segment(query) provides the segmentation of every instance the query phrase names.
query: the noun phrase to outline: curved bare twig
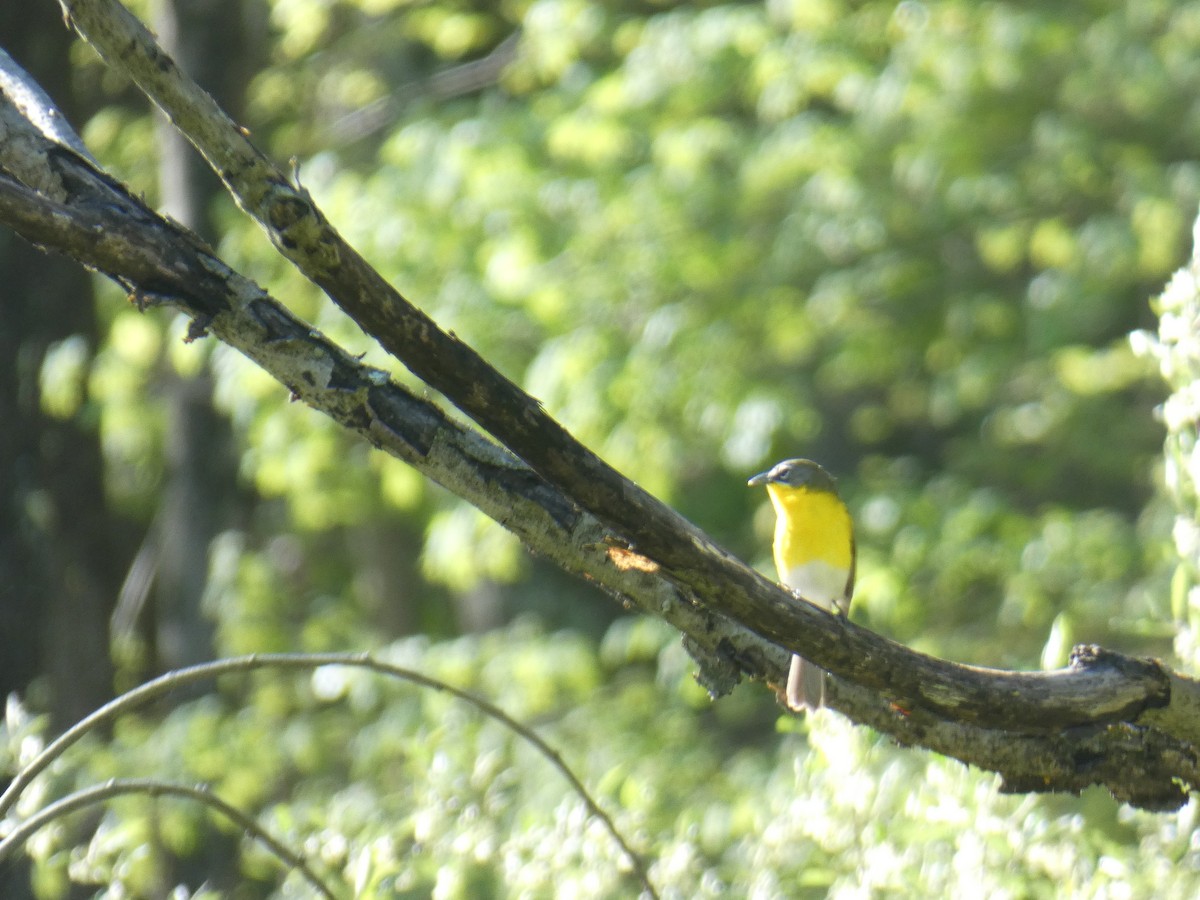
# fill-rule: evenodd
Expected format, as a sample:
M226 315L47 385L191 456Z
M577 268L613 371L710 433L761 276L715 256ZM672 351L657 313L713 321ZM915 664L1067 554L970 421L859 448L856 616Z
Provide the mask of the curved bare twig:
M0 817L7 812L34 779L82 737L125 713L182 687L228 674L267 669L311 669L327 666L341 666L364 669L448 694L473 706L485 715L501 723L537 750L567 781L584 802L590 814L599 819L626 857L646 893L656 900L658 895L650 879L647 866L639 854L630 847L611 817L599 804L558 753L534 731L493 704L469 692L417 671L375 659L366 654L326 653L322 654L267 654L238 657L193 666L167 673L116 698L74 725L46 747L17 774L0 798Z
M337 895L311 868L301 856L273 837L254 820L203 787L181 785L149 779L114 779L104 784L76 791L48 805L16 826L0 843L0 864L21 847L38 831L59 818L117 797L132 794L144 794L151 797L172 796L190 800L206 806L233 822L262 845L286 867L291 866L320 894L330 900L337 900Z

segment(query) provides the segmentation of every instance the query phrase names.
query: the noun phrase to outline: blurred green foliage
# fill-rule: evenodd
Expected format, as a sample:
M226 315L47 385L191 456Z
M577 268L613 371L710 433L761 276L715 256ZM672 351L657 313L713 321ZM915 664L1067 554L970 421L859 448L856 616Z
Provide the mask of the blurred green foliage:
M645 620L613 631L600 646L575 633L543 631L526 620L485 636L438 643L412 637L381 651L388 660L484 693L534 727L552 744L651 863L651 876L665 897L984 896L1194 896L1200 880L1190 864L1195 807L1165 816L1131 812L1097 791L1076 799L1000 795L995 778L926 752L903 750L827 711L782 732L771 727L777 711L765 691L744 689L715 705L680 674L689 664L673 635L662 624ZM72 750L54 778L60 792L74 780L155 775L188 784L203 782L224 799L253 812L272 834L303 850L314 867L361 898L610 897L637 895L618 848L542 756L462 701L353 670L329 667L304 680L269 672L222 680L220 692L153 720L123 720L109 744ZM99 822L65 821L30 845L45 897L60 896L69 878L105 888L99 896L150 896L145 887L193 869L211 880L215 853L242 854L237 888L210 881L208 897L310 897L294 874L283 879L275 862L225 824L175 800L132 799L114 805ZM6 749L14 752L37 731L10 705Z
M1197 424L1200 420L1200 409L1196 389L1197 378L1200 374L1200 347L1196 325L1200 316L1200 257L1195 250L1188 265L1179 269L1154 304L1160 318L1157 333L1142 332L1134 335L1134 344L1143 355L1157 362L1162 376L1173 391L1162 406L1162 417L1167 433L1164 451L1164 485L1175 506L1176 515L1171 531L1177 559L1170 590L1171 610L1179 625L1175 643L1177 657L1194 667L1200 655L1197 637L1200 633L1200 470L1197 466L1200 444L1197 440Z
M1199 3L1067 4L789 0L718 4L357 0L273 0L263 24L270 63L248 86L250 128L264 148L300 159L299 176L340 229L408 296L528 389L583 440L733 549L769 570L770 509L743 480L779 457L809 455L835 471L857 519L861 559L855 618L919 649L984 665L1058 665L1076 640L1163 654L1187 610L1171 606L1170 510L1153 490L1162 437L1152 412L1167 392L1128 334L1155 325L1148 301L1183 261L1200 191ZM223 347L180 346L181 323L134 314L108 293L109 342L89 374L90 408L77 411L78 365L67 346L50 356L43 378L52 412L100 417L114 497L149 519L162 469L162 421L152 386L158 366L192 371L207 354L221 407L239 430L242 478L259 498L249 522L214 546L210 599L224 652L383 647L538 721L654 860L658 883L680 895L814 896L896 892L933 896L1193 896L1191 809L1157 819L1117 810L1108 799L999 798L993 780L819 717L801 734L774 735L770 700L752 688L709 707L669 635L622 620L607 601L529 561L501 529L294 403L261 373ZM87 761L87 772L147 771L209 780L229 799L252 806L371 896L611 895L621 887L615 851L544 768L501 730L447 701L349 676L334 696L258 680L152 723L132 724ZM389 363L229 207L222 254L324 330L381 366ZM80 73L113 99L84 132L99 157L146 193L153 131L80 53ZM497 50L519 28L521 41L496 83L460 95L441 94L432 75ZM454 639L480 597L512 613L536 608L547 631L523 623L484 637ZM116 819L92 858L135 869L136 835ZM40 850L42 884L55 885L77 855L66 836ZM191 813L166 805L181 856L210 828ZM262 896L277 877L251 850L243 868ZM410 629L447 641L389 643Z

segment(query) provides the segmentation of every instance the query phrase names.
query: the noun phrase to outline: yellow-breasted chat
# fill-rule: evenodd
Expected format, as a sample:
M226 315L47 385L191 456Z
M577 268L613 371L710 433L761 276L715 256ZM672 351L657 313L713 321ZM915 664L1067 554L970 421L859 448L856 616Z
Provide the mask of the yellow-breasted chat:
M823 608L843 614L848 612L855 581L855 542L851 514L838 494L834 478L819 464L807 459L789 459L750 479L749 486L765 486L777 516L773 545L774 560L781 583L800 597ZM796 655L792 658L785 696L788 707L796 711L819 708L825 701L825 672Z

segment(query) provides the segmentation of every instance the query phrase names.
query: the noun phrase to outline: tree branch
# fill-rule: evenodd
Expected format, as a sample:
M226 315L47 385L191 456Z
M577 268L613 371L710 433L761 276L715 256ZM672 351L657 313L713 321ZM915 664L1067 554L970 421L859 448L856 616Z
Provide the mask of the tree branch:
M4 50L0 48L0 91L8 100L20 116L33 125L48 140L66 146L90 161L95 162L86 146L42 88Z
M613 469L571 436L544 408L455 335L447 333L387 282L341 237L302 188L292 185L288 176L271 163L210 97L178 68L141 23L115 0L59 0L74 27L110 65L131 77L205 157L243 209L264 227L275 246L372 337L427 384L439 391L551 484L624 537L635 549L708 601L716 581L762 597L775 589L768 581L751 572L683 517Z
M26 121L21 141L0 142L0 219L35 244L61 252L118 281L145 307L167 304L193 317L193 335L210 332L251 359L287 387L293 395L450 490L512 531L533 551L627 602L661 617L690 637L695 654L712 658L703 680L716 694L729 692L738 672L726 659L734 655L752 677L779 676L787 654L741 628L687 602L673 585L636 567L615 565L610 552L621 542L612 533L504 450L329 341L257 286L227 267L195 236L150 210L113 181L64 148L48 141ZM16 170L44 188L41 194L3 172ZM212 293L192 298L197 272ZM0 95L0 123L8 108ZM160 263L180 256L176 264Z

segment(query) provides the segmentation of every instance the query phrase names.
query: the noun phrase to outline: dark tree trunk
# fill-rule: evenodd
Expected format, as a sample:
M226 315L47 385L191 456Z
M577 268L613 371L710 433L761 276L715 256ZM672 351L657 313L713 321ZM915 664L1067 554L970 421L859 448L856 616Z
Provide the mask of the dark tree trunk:
M121 536L129 531L114 520L105 498L101 449L95 420L86 403L86 369L80 387L84 398L78 414L65 421L42 412L39 376L48 349L67 338L79 342L89 363L98 342L91 279L80 267L56 263L7 231L0 234L0 695L37 686L39 706L50 709L59 727L87 713L112 695L107 622L129 555ZM44 86L72 121L80 121L71 89L68 50L71 40L53 3L0 3L0 35L8 52Z
M192 377L165 371L161 382L168 407L164 488L151 542L156 557L155 609L150 621L159 669L168 669L200 662L213 656L213 625L201 607L208 580L209 549L213 539L230 522L236 473L230 424L213 406L211 378L207 368ZM171 56L227 109L238 111L250 67L240 0L166 0L159 4L155 28ZM217 238L212 212L214 201L225 193L218 180L188 142L162 117L158 129L160 156L159 177L164 211L211 242Z

